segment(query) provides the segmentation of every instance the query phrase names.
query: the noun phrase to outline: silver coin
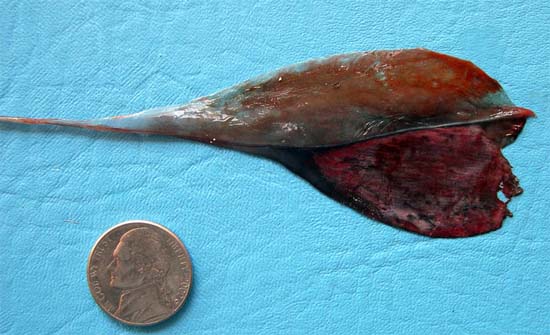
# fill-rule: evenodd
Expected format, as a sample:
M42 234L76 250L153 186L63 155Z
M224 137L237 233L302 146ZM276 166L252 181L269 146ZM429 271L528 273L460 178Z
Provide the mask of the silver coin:
M184 303L191 287L192 279L192 264L186 248L176 235L163 226L152 222L139 220L124 222L111 228L100 237L92 249L88 261L87 272L88 284L92 295L96 302L108 315L126 324L142 326L156 324L174 315Z

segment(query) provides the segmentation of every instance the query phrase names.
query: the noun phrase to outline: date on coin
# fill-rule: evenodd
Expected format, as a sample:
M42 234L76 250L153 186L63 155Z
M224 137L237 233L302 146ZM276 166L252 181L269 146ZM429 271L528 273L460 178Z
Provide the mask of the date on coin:
M127 221L113 227L103 234L98 240L91 251L88 262L87 273L88 282L91 293L98 305L108 314L118 320L127 324L141 326L156 324L172 316L184 303L190 290L192 279L192 267L189 255L185 247L176 235L163 226L147 221Z

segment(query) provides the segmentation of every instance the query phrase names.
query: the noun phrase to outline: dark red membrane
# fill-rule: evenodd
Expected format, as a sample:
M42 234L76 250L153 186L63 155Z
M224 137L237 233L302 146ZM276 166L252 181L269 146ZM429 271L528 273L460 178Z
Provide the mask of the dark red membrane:
M479 125L473 126L427 129L357 143L347 146L314 153L312 158L322 178L343 202L372 218L399 228L434 237L465 237L484 233L500 228L505 217L511 215L503 201L497 195L500 190L508 199L522 192L507 160L502 156L499 144L489 138L488 133Z

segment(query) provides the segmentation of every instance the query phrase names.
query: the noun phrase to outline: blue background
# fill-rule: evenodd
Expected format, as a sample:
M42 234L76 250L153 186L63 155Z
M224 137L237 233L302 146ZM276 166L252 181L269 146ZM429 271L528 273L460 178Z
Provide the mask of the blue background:
M219 334L302 333L329 334L550 334L550 164L548 143L550 139L550 6L548 1L381 1L360 2L326 1L274 2L261 0L244 2L184 1L25 1L0 1L0 114L84 119L135 112L152 107L179 104L280 67L307 59L360 50L405 48L421 46L471 60L502 84L514 102L538 112L516 143L504 150L526 192L509 204L514 215L496 232L468 239L429 239L376 223L331 200L276 163L235 152L171 138L108 134L48 127L17 127L0 124L0 334L129 334L140 333ZM194 285L186 306L172 320L149 329L139 329L122 325L105 315L93 301L86 284L86 260L94 241L108 228L121 221L138 218L156 221L176 232L187 246L194 263Z

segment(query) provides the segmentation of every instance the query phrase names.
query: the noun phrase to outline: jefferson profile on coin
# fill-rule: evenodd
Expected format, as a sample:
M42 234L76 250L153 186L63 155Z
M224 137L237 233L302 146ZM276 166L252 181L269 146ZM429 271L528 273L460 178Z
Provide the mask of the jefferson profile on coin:
M122 290L114 315L129 322L152 323L162 320L170 315L174 307L170 297L171 293L166 282L166 277L170 267L169 256L160 236L153 230L147 227L141 227L132 229L123 234L113 252L113 259L108 268L110 272L110 286Z

